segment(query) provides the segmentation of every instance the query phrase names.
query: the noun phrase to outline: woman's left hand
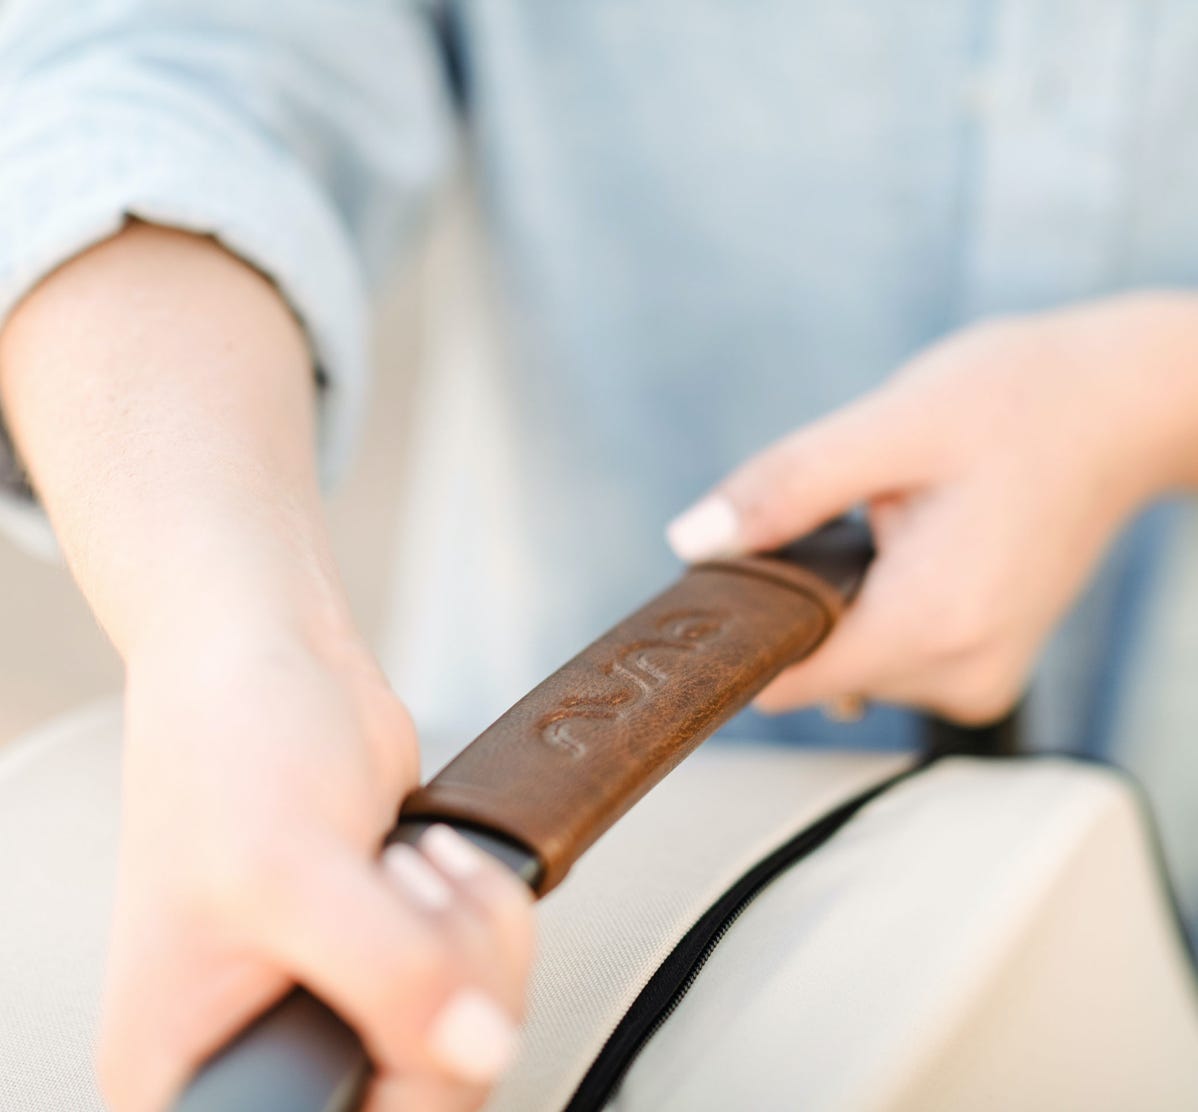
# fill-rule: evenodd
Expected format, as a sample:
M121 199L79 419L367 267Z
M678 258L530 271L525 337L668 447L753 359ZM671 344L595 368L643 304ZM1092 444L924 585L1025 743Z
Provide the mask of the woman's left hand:
M757 700L767 712L857 696L926 708L959 721L979 724L999 717L1018 699L1043 641L1084 584L1113 535L1133 511L1156 494L1198 479L1198 298L1163 294L1131 296L1050 314L999 320L967 328L920 354L879 390L768 447L669 526L674 551L687 560L773 548L860 503L866 504L879 552L859 598L818 654L781 675Z

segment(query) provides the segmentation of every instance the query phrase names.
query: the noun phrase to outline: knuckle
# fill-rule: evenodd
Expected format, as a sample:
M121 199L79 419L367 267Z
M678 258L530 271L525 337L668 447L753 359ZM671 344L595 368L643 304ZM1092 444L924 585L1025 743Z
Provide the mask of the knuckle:
M497 868L488 870L479 880L478 889L483 905L490 917L498 921L519 925L530 917L531 897L525 885L510 874L504 874Z
M402 947L394 947L386 958L376 982L377 1002L385 1011L408 1011L426 1001L444 996L462 976L462 959L455 944L442 935L429 933L407 940Z
M497 909L496 922L497 930L507 945L513 948L521 955L529 953L534 949L536 934L536 921L532 910L531 897L525 894L512 896L500 903Z
M941 599L930 620L921 625L920 637L923 649L929 657L939 660L973 656L984 651L993 639L993 613L987 601L974 591L951 594Z
M954 679L950 695L943 706L948 716L964 725L981 726L994 722L1010 710L1018 695L1018 689L1006 670L994 662L978 662L963 671Z
M379 756L383 780L398 793L403 787L417 782L420 773L418 749L415 744L402 744L402 740L416 738L416 727L411 714L401 701L387 691L370 704L366 726L367 733L376 743L374 750Z
M460 927L464 950L470 953L475 965L510 972L513 967L523 967L531 954L535 943L535 924L530 895L517 889L514 878L495 877L479 884L473 909L464 914Z
M401 951L379 959L371 977L353 1004L363 1036L375 1060L387 1063L411 1063L414 1049L419 1044L419 1034L457 987L465 980L445 950L435 944L404 946Z
M783 671L755 696L753 703L754 709L765 714L779 714L796 707L814 691L818 691L827 669L823 668L816 672L815 661L806 661L803 668L789 668ZM825 665L831 650L826 642L820 649L819 661Z

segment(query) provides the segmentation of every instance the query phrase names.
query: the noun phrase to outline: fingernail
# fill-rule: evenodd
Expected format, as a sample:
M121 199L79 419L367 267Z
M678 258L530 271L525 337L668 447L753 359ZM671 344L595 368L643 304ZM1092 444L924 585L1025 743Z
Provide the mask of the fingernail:
M468 880L480 873L485 866L486 860L481 852L450 827L438 824L429 828L420 838L420 846L430 859L449 876L462 881Z
M385 869L417 903L433 911L443 911L451 904L453 897L452 889L442 876L410 845L396 844L385 849L382 858Z
M669 524L666 531L668 540L676 555L684 561L693 562L731 554L736 551L739 534L739 521L736 511L728 499L720 495L710 495L687 510Z
M504 1013L487 997L474 989L466 989L452 997L435 1019L429 1032L429 1049L438 1062L447 1070L464 1080L485 1083L494 1080L508 1064L514 1052L516 1035L514 1026Z

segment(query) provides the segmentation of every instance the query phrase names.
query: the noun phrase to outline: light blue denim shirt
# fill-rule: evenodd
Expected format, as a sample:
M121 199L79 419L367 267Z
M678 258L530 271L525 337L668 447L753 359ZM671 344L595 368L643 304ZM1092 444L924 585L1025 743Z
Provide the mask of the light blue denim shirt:
M464 134L498 258L513 350L506 389L521 422L516 443L524 531L544 596L512 638L530 645L530 682L674 573L660 537L661 524L736 462L775 436L863 392L931 339L984 314L1047 307L1144 284L1192 285L1198 277L1198 8L1188 0L857 0L464 0L456 5L377 0L5 0L0 5L0 318L48 270L117 228L126 214L211 233L272 277L305 323L323 376L322 453L327 476L341 469L357 433L367 389L366 305L389 260L410 244ZM1138 566L1151 546L1140 537L1125 547L1066 631L1049 702L1052 741L1068 746L1100 730L1119 657L1131 639ZM445 699L469 700L480 684L447 658ZM3 510L13 529L35 530L17 492ZM455 614L447 596L445 622L481 621L479 613ZM774 728L820 732L810 717ZM466 575L486 554L462 555Z

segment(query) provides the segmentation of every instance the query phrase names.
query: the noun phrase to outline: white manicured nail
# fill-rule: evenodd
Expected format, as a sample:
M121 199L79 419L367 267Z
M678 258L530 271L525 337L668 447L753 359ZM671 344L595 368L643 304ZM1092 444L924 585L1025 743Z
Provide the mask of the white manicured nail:
M429 828L420 838L420 847L434 863L448 875L456 880L465 881L479 874L485 866L486 859L481 852L450 827L443 825L436 825Z
M443 911L451 904L453 897L452 889L446 881L413 847L403 844L394 844L383 852L383 864L388 872L416 902L433 911Z
M667 538L676 555L684 561L694 562L732 554L738 549L739 521L736 511L728 499L720 495L712 495L705 498L673 520L667 528Z
M516 1036L514 1026L497 1005L477 990L467 989L452 997L435 1019L429 1031L428 1049L443 1067L461 1079L478 1083L492 1082L509 1063L514 1052Z

